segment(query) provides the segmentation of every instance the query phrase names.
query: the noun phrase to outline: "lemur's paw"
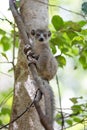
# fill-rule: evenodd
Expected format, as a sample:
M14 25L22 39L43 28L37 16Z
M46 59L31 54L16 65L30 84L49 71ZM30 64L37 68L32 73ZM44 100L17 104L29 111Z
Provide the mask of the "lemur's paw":
M24 54L27 55L27 52L32 49L31 46L32 45L26 44L24 48Z

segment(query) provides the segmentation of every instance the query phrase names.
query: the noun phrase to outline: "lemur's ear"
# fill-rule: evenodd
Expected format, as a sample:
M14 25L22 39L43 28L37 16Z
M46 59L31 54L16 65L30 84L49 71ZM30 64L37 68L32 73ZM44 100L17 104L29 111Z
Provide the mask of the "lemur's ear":
M48 32L48 37L52 36L51 35L51 32L49 30Z
M33 35L34 37L35 33L35 30L33 30L35 29L31 30L31 35Z

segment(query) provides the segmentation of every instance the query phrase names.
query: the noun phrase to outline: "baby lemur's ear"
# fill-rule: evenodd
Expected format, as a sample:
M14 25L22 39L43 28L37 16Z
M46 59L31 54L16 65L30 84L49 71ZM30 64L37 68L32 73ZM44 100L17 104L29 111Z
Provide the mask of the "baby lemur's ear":
M32 31L31 29L31 35L33 35L34 36L36 32L35 32L34 28Z
M48 32L48 37L52 36L51 35L51 32L49 30Z

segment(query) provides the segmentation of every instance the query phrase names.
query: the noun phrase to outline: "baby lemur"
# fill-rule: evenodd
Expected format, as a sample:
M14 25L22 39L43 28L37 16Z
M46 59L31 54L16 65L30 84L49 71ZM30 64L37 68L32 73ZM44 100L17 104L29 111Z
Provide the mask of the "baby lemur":
M32 42L31 46L27 45L25 46L24 51L27 56L27 57L29 64L33 63L35 64L39 75L43 80L44 81L46 82L44 84L45 88L44 86L45 98L44 96L45 100L46 114L49 118L51 123L52 121L53 123L53 120L54 100L53 92L48 82L47 81L51 80L55 75L57 71L57 62L52 53L49 46L49 39L51 35L51 32L44 29L39 29L35 30L32 30L30 34L30 37ZM46 90L50 92L47 92L47 94L46 94Z

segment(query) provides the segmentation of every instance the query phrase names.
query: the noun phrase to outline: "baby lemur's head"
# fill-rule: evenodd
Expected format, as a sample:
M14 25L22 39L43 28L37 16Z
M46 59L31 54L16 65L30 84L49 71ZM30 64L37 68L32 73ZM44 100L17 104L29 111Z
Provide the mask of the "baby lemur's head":
M31 35L35 41L43 43L41 42L45 42L48 41L51 35L51 32L44 29L39 29L35 30L31 30Z

